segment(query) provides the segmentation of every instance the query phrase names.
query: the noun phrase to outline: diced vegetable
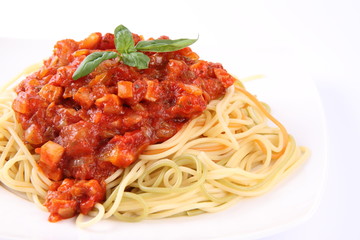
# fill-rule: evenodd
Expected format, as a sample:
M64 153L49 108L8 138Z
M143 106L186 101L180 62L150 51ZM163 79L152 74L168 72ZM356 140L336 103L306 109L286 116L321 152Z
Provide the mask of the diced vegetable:
M183 95L185 96L180 96L177 100L176 104L172 109L172 113L180 116L187 117L195 116L201 113L205 110L206 106L206 103L204 99L200 96L188 95Z
M125 115L123 119L123 125L127 127L131 127L136 125L136 124L140 123L143 118L142 117L142 116L136 113L131 113L126 115Z
M119 81L118 84L118 96L121 98L129 98L133 97L133 83L129 81Z
M40 129L38 125L34 124L31 124L29 128L27 128L24 132L24 140L29 143L31 144L38 145L42 143L43 143L44 139L43 134Z
M52 141L47 141L40 149L40 162L42 162L44 163L51 168L57 167L61 159L65 149L60 145Z
M228 73L227 72L226 70L220 68L216 68L215 67L214 72L216 76L221 82L225 88L229 87L230 86L234 83L236 79Z
M183 73L188 69L188 67L184 61L182 61L171 59L168 63L166 69L167 67L168 74L168 78L171 79L176 79L180 78Z
M194 72L198 77L206 77L210 75L213 70L209 65L209 63L203 60L199 60L194 64L190 66L190 70Z
M95 101L95 105L100 108L102 109L105 114L118 114L122 113L122 108L121 101L117 95L113 94L106 94L105 96L100 98Z
M72 54L74 55L72 56L77 57L84 55L88 55L90 51L87 49L81 49L76 51Z
M102 35L99 33L91 33L86 39L82 40L79 44L79 48L82 49L92 49L96 48L99 44L102 38Z
M45 99L46 101L51 102L58 101L61 97L63 93L63 88L58 86L56 86L49 84L45 84L41 89L39 93L39 95Z
M89 82L89 86L93 86L101 83L105 80L107 76L107 72L106 72L96 75L94 79L93 79Z
M79 88L77 92L76 92L74 96L74 100L78 103L84 108L86 109L90 108L94 101L93 100L92 92L90 87L83 87Z
M198 87L194 85L187 84L183 84L181 87L188 93L192 95L198 96L202 95L203 91Z
M156 81L150 80L146 80L147 86L146 94L145 95L144 99L148 100L149 101L155 102L159 97L158 91L158 87L159 83Z
M31 112L30 104L28 100L27 102L27 93L23 92L20 92L17 97L17 98L14 99L12 106L12 108L16 111L20 113L27 114Z

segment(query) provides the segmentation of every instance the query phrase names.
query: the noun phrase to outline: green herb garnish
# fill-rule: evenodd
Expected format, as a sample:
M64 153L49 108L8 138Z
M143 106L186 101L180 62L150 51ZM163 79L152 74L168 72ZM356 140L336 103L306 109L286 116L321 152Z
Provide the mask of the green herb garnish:
M74 73L72 77L75 80L85 76L92 72L100 63L106 60L111 59L118 57L120 61L127 65L141 69L147 69L150 61L150 58L142 52L167 52L176 51L186 47L196 42L198 39L179 39L173 40L165 39L161 39L145 41L139 41L136 46L131 33L124 25L119 25L114 32L114 41L117 52L114 51L95 52L87 56L82 62Z
M109 59L115 58L119 55L115 52L103 51L105 52L95 52L89 55L83 60L74 73L72 77L75 80L87 75L90 73L102 62Z

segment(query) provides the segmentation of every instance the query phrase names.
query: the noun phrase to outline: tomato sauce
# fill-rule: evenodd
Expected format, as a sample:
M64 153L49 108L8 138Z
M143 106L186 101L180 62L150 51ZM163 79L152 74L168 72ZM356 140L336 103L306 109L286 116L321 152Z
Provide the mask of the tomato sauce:
M97 51L115 51L113 34L94 33L80 42L68 39L57 42L52 55L44 63L40 70L30 75L19 84L16 89L17 96L12 106L24 131L23 141L34 147L40 155L39 168L51 179L55 182L49 191L45 204L51 214L49 220L56 221L82 213L86 214L96 203L104 200L105 192L104 180L119 168L124 168L136 161L139 155L148 145L165 141L177 133L183 125L204 111L208 102L222 96L235 79L220 64L200 60L197 54L188 47L177 51L161 53L145 52L150 58L149 68L141 70L125 65L117 59L103 61L92 73L75 81L71 77L79 65L87 55ZM135 43L143 39L140 35L133 34ZM164 35L161 39L168 39Z

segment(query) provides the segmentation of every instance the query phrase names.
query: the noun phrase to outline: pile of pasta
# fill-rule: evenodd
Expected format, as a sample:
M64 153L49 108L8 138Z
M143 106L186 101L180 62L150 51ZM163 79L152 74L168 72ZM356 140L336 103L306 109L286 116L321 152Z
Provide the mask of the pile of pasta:
M145 219L155 219L220 211L234 204L244 197L254 197L265 193L308 158L310 153L306 147L297 146L293 137L289 135L283 125L270 114L267 105L258 101L256 97L246 91L239 80L228 89L223 98L211 101L202 115L192 120L169 140L159 144L150 145L139 157L135 163L124 169L119 169L106 180L107 190L106 199L102 204L97 203L87 218L80 214L75 221L79 227L86 227L104 219L111 218L123 221L139 221ZM30 146L24 144L21 138L22 132L11 106L13 100L16 96L13 88L20 76L0 89L0 181L9 190L20 193L43 210L47 211L43 204L48 188L53 183L38 169L37 162L39 157ZM22 75L26 75L40 67L36 65L26 70Z

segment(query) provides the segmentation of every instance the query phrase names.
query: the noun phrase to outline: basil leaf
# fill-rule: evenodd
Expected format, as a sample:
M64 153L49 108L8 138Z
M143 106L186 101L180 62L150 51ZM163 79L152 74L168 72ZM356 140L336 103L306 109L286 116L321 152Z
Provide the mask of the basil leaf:
M72 77L75 81L76 80L89 74L90 73L102 62L109 59L115 58L119 55L115 52L107 51L103 52L95 52L89 55L83 60L74 73Z
M133 37L132 33L123 25L118 25L114 31L114 41L117 52L108 51L106 52L96 52L88 55L78 67L74 73L72 77L75 80L85 76L92 72L100 63L108 59L115 58L119 56L123 63L130 66L136 67L139 69L147 69L150 61L150 59L148 56L143 53L137 51L152 52L167 52L176 51L186 47L196 42L199 39L178 39L174 40L166 39L159 39L155 40L143 41L138 42L136 46Z
M146 55L144 53L138 52L134 52L130 53L124 53L120 56L122 56L122 60L124 63L125 64L131 66L136 67L139 69L144 69L148 68L148 65L150 61L150 58Z
M160 52L167 52L176 51L186 47L196 42L198 40L196 39L178 39L174 40L166 39L159 39L155 40L141 41L134 47L139 51Z
M125 26L121 25L120 25L115 29L114 34L115 40L114 38L116 48L119 53L126 53L135 52L136 50L134 46L135 45L132 34Z

